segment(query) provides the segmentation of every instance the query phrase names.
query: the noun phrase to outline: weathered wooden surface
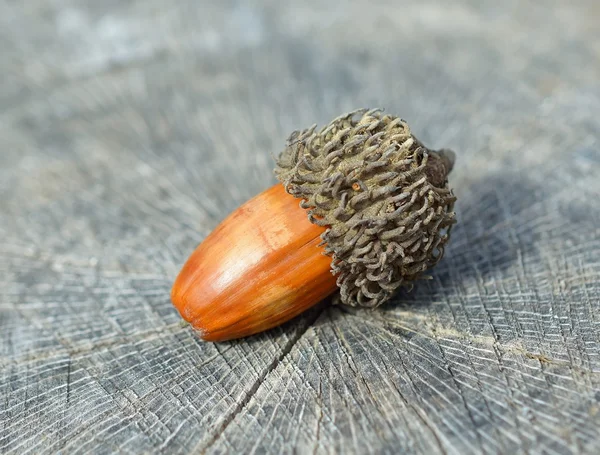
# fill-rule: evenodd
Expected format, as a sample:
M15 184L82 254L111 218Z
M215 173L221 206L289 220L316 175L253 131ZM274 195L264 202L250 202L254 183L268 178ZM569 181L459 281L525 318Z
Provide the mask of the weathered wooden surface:
M600 31L600 8L595 0L531 2L326 2L210 2L30 0L0 3L0 453L158 453L595 453L600 445ZM271 154L279 152L289 132L361 106L379 106L406 119L425 144L455 148L460 158L451 179L457 195L459 223L447 254L430 279L375 313L322 306L280 328L246 340L223 344L202 343L180 322L167 297L173 278L188 254L228 212L273 182Z

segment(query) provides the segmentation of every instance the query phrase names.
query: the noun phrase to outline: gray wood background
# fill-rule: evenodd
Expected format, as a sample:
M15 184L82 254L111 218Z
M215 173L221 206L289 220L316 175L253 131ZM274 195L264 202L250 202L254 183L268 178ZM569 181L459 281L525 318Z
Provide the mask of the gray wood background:
M3 0L0 7L0 453L424 453L428 454L515 453L596 453L600 445L600 11L598 1L526 1L300 2L117 0ZM247 340L218 344L204 343L183 325L169 301L170 284L189 253L220 220L241 203L273 183L271 155L280 151L289 132L362 106L378 106L407 120L418 137L433 147L452 147L459 157L451 182L458 197L458 223L446 256L429 279L374 313L322 305L284 326Z

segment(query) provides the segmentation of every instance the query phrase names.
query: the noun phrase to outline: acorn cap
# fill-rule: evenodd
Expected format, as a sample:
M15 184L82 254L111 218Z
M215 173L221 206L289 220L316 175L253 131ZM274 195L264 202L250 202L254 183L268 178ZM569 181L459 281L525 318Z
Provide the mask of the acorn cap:
M301 199L301 207L306 209L310 222L327 228L321 236L327 254L332 257L331 272L336 275L341 303L353 306L376 307L388 300L399 287L416 279L441 259L455 218L453 206L456 199L448 186L447 177L454 164L454 153L448 150L432 151L423 146L412 134L404 119L383 114L379 109L362 109L340 116L317 132L315 125L306 130L292 132L285 149L278 158L275 173L289 194Z

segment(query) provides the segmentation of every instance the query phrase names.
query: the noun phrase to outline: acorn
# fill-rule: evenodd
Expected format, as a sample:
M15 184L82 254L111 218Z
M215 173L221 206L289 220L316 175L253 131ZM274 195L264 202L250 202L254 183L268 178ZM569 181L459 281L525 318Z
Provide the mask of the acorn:
M448 185L448 175L453 167L455 156L451 150L431 151L414 137L405 121L376 109L362 109L339 116L317 132L316 126L292 133L276 162L275 174L280 182L244 204L227 217L194 251L183 267L172 288L171 299L183 318L207 341L221 341L249 336L286 322L333 293L334 303L373 308L387 301L402 286L409 286L442 258L455 218L453 207L456 199Z

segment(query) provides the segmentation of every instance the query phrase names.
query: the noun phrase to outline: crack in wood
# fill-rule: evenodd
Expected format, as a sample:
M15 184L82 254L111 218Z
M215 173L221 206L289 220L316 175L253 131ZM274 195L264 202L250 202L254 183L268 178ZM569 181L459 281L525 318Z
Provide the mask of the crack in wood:
M267 378L269 374L276 370L286 356L291 352L294 347L318 319L325 310L324 308L320 308L311 318L306 321L306 325L287 341L279 355L275 357L272 361L260 374L236 405L233 410L226 416L215 430L209 440L200 447L195 449L203 453L209 450L216 442L226 429L248 404L253 397Z

